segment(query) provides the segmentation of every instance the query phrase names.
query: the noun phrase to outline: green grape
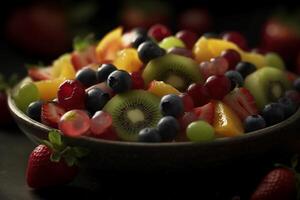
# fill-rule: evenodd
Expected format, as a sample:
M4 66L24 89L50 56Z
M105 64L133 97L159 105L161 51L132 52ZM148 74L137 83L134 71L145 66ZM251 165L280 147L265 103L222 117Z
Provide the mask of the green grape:
M200 142L211 141L215 139L214 129L210 124L205 121L199 120L201 121L196 121L189 124L186 131L187 131L187 138L192 141L196 142Z
M24 83L19 89L16 93L14 97L15 102L18 108L24 112L26 112L28 106L31 102L36 101L39 99L39 93L38 89L34 83L28 82L30 83Z
M185 48L185 45L183 41L178 38L177 38L173 36L169 36L171 37L167 37L160 42L159 45L162 48L166 50L170 49L168 48L176 47Z
M268 66L280 69L280 70L284 70L285 69L285 65L282 59L278 54L274 53L270 53L266 54L265 58L267 63L267 67Z

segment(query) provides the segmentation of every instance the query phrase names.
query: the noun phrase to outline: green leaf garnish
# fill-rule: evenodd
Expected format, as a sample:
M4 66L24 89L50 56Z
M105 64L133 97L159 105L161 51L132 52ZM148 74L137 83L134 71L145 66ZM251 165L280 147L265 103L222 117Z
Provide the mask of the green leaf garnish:
M60 147L63 145L62 141L61 136L58 130L51 130L48 135L48 138L51 143L55 146Z
M73 46L74 50L79 51L84 51L85 49L93 44L95 44L96 40L95 39L94 34L88 34L87 36L83 37L78 36L74 38L73 42Z

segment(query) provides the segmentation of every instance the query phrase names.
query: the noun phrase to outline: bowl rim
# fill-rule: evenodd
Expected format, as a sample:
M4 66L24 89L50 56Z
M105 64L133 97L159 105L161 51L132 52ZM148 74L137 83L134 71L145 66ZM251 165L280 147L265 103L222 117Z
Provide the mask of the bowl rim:
M81 136L77 138L71 138L76 139L84 140L88 142L100 143L108 145L125 146L134 146L139 147L143 146L152 147L180 147L206 145L204 146L213 145L211 146L218 145L222 145L230 143L241 143L246 142L250 140L255 140L259 138L263 137L271 133L274 129L279 129L288 125L294 122L300 118L300 106L295 113L291 116L283 121L274 125L258 130L232 137L228 137L218 138L212 141L204 142L194 142L190 141L178 142L168 142L152 143L138 142L126 141L122 141L116 140L118 141L107 140L99 138L95 138L86 136ZM39 122L34 120L29 117L17 107L14 101L13 96L14 92L18 86L30 78L26 77L22 80L13 88L7 91L7 100L8 106L10 111L13 116L18 118L29 125L34 126L43 131L49 132L49 131L54 129L47 126ZM60 130L56 129L59 133L65 137Z

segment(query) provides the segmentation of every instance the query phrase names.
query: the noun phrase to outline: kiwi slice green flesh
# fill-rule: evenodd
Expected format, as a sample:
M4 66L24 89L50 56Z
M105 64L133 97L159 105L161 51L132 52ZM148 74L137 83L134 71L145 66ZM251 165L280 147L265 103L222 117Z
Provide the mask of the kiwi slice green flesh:
M192 59L183 56L171 54L166 54L166 55L152 60L148 63L143 72L143 77L146 84L150 83L152 80L163 81L171 85L177 89L183 91L192 83L203 82L203 78L199 71L197 63Z
M103 110L111 114L113 122L113 125L118 135L122 140L129 141L137 141L139 131L144 128L149 127L155 127L160 118L162 117L159 109L159 105L160 99L154 95L146 91L142 90L133 90L128 92L116 95L107 103Z
M291 86L291 84L287 78L286 74L281 70L276 68L270 67L263 67L254 72L246 77L244 86L249 90L254 97L257 105L260 110L267 104L271 102L277 101L278 99L284 95L285 91L289 89Z

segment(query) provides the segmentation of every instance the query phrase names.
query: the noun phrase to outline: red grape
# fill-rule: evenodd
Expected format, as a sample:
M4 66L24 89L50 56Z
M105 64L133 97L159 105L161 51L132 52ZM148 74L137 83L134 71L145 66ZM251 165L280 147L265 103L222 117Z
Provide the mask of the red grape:
M180 94L179 96L182 100L184 106L184 110L185 112L189 112L189 111L193 110L194 106L194 102L192 98L189 94L185 93Z
M160 24L156 24L152 26L151 26L148 32L148 34L149 36L154 38L156 41L160 41L166 37L170 36L171 35L171 31L164 25Z
M208 93L212 99L215 99L222 100L225 95L229 93L231 87L231 83L229 79L226 76L222 75L213 75L215 76L210 76L206 81L204 85L204 86L207 90Z
M203 85L194 83L188 87L187 93L190 95L194 102L194 104L196 107L204 105L210 101L209 95L207 90Z
M176 37L182 40L185 44L188 49L192 49L194 45L198 38L198 35L194 32L187 30L182 30L177 33L176 32Z
M229 31L231 32L227 32L223 34L223 39L229 41L233 42L234 43L244 50L247 50L248 48L247 42L245 38L241 33L233 31Z
M227 49L229 50L226 50L221 53L221 57L225 58L227 61L229 65L229 70L234 70L236 65L241 61L241 55L236 51L232 49Z
M110 114L103 111L97 111L94 115L91 120L91 132L93 136L97 137L101 137L101 133L102 134L108 130L112 125L112 118Z

